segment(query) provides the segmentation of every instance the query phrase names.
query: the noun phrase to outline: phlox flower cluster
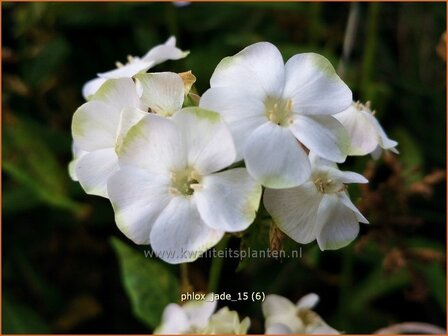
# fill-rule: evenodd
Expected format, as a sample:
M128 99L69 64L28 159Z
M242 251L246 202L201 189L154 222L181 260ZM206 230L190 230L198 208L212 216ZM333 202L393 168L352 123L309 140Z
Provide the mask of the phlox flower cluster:
M299 243L306 244L316 240L322 250L340 248L350 243L359 233L359 223L369 223L349 199L346 185L350 183L368 183L364 177L356 173L339 170L337 164L345 162L347 155L380 155L382 150L396 151L396 142L388 138L368 104L354 103L351 90L336 73L330 62L322 56L314 53L296 54L285 63L279 50L272 43L260 42L249 46L233 56L224 58L217 66L210 80L210 88L199 97L192 89L195 81L194 73L148 72L154 65L186 57L189 53L176 47L176 39L172 36L167 42L151 49L142 57L129 57L127 64L117 63L117 69L101 73L83 87L83 95L87 101L74 112L72 127L74 159L69 166L70 176L80 183L86 193L108 198L113 206L117 227L135 244L148 244L168 263L190 262L219 242L225 233L245 231L253 223L260 206L264 206L279 229ZM187 254L179 252L186 250L196 252ZM161 253L167 250L175 253Z
M165 307L160 324L156 329L154 334L219 334L236 335L247 334L250 327L250 318L246 317L240 321L239 314L235 311L230 311L228 307L224 307L216 312L217 302L213 300L210 294L203 300L194 300L186 302L182 306L172 303ZM265 334L339 334L339 332L328 325L313 309L319 300L319 296L311 292L303 297L295 304L284 297L273 294L268 294L262 304L262 312L265 319Z

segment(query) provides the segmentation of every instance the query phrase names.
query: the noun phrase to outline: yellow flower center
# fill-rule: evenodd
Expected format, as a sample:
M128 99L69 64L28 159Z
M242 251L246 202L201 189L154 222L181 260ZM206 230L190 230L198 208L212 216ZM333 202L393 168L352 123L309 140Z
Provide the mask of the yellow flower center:
M291 99L283 99L268 97L265 101L265 113L269 121L283 127L287 127L293 123L292 114L292 103Z
M316 187L316 188L319 192L324 194L335 193L343 191L346 189L346 186L342 183L334 180L324 175L316 175L318 176L313 176L313 181Z
M170 190L171 194L176 195L191 196L194 192L202 187L200 183L201 177L194 169L190 168L186 168L186 169L178 171L172 171L170 175L171 181L171 185Z

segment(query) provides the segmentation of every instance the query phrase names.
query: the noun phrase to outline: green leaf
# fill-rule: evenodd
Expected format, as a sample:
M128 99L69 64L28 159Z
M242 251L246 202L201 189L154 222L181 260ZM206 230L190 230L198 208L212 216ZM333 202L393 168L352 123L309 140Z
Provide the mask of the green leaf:
M130 247L120 240L116 238L112 238L111 243L118 257L120 263L122 282L131 302L135 316L150 327L155 328L160 322L164 307L170 303L179 301L180 286L176 277L161 263L144 257L144 254Z
M29 190L42 202L55 207L71 210L77 214L82 214L84 210L83 205L77 203L70 198L68 194L68 184L70 183L67 170L60 165L51 149L50 145L43 141L39 130L35 124L22 119L17 116L9 116L4 128L3 159L3 163L2 167L3 171L17 183ZM11 199L7 198L3 204L3 208L9 208Z
M27 333L49 334L50 332L48 327L36 311L35 311L30 307L16 301L7 296L3 296L3 300L2 315L3 327L2 333L7 334L29 334Z

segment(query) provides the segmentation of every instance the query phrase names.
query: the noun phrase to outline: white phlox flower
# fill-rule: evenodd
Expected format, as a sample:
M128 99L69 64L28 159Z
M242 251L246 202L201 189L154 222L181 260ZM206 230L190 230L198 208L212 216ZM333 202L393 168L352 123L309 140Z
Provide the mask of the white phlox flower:
M72 126L74 159L70 164L69 169L72 179L78 180L86 193L100 196L107 197L107 180L118 168L118 161L117 152L124 136L132 125L147 113L139 109L144 107L137 93L133 80L129 78L108 80L89 101L78 108L73 117Z
M138 244L149 244L161 259L170 263L178 263L192 261L198 258L202 252L215 245L222 237L225 232L233 232L245 230L254 220L261 195L261 186L242 168L220 171L234 162L236 153L232 137L226 125L217 113L192 106L177 112L169 119L150 113L129 130L118 152L120 168L108 181L108 194L114 209L116 222L120 230L130 239Z
M224 58L217 66L210 81L211 88L205 92L200 101L200 106L220 113L228 124L234 137L238 154L236 159L244 159L249 173L264 185L271 188L287 188L299 185L309 178L311 170L306 153L300 144L322 157L335 162L344 162L349 144L349 139L346 130L332 115L340 112L349 107L352 101L352 93L345 83L339 78L329 61L323 56L313 53L298 54L290 58L285 64L279 50L269 42L260 42L249 46L233 56Z
M340 171L335 164L310 153L309 157L311 162L312 172L309 180L300 186L288 189L266 189L263 200L265 207L280 230L297 242L304 244L310 243L316 239L321 250L338 249L347 245L356 238L359 232L359 222L368 223L367 219L363 216L351 201L347 192L345 184L350 183L368 183L367 179L357 173Z
M312 293L303 297L295 304L281 296L273 294L267 295L265 300L262 305L262 309L265 320L265 334L339 334L339 332L327 325L323 319L311 309L319 302L319 298L316 294Z
M149 50L143 57L128 56L127 63L123 64L119 62L116 63L117 68L113 70L98 74L99 77L91 80L86 83L82 89L82 93L85 99L89 100L105 82L108 79L131 78L137 74L146 72L149 69L159 64L168 60L177 60L185 57L190 53L187 51L183 51L176 47L176 38L172 35L164 44L158 45Z
M227 306L214 313L218 302L210 299L210 294L204 301L190 301L181 306L177 304L169 304L163 312L161 324L155 329L154 334L246 334L251 322L247 317L240 322L237 312L229 310Z
M340 121L349 133L351 140L351 145L348 154L351 155L361 155L372 154L373 158L378 158L381 153L382 149L391 151L397 154L399 153L395 147L399 144L396 141L389 139L381 126L375 116L375 112L371 110L369 101L365 105L359 102L353 102L351 106L343 112L334 115L335 118Z

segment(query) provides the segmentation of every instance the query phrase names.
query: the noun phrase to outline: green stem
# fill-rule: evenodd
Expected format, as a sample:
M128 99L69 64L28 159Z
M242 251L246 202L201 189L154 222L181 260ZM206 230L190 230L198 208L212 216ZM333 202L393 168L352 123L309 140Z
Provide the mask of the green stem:
M181 293L184 293L189 292L193 290L192 286L190 283L188 275L188 264L186 263L181 263L180 266L181 286Z
M221 272L224 260L224 258L215 257L212 261L210 270L209 275L208 291L209 293L214 292L218 289ZM224 238L216 245L215 250L218 251L224 250L227 246L230 236L224 236Z
M338 310L339 320L342 325L346 326L349 322L347 318L347 313L350 314L347 308L349 305L351 299L352 287L352 275L354 259L354 253L353 249L350 245L343 250L340 282L339 305Z
M362 99L366 101L373 98L372 95L371 85L370 85L373 75L376 54L378 39L377 37L378 33L378 25L380 10L380 3L370 3L367 16L367 20L366 35L364 51L363 55L362 72L361 89Z

